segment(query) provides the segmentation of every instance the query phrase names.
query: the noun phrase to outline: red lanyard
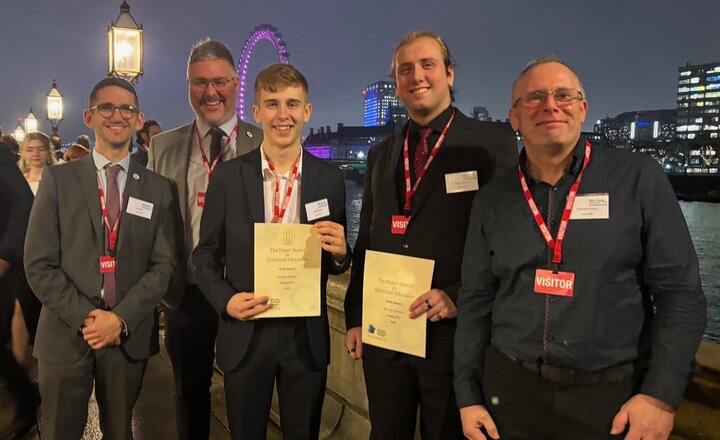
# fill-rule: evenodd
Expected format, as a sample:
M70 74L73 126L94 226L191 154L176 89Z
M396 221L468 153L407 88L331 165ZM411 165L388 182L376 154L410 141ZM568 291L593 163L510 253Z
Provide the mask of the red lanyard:
M101 210L104 226L106 227L108 235L108 250L112 253L115 249L117 240L118 227L122 211L122 207L124 202L124 191L121 197L115 222L111 227L110 223L105 200L104 191L101 184L100 178L96 176L98 184L98 190L101 206Z
M205 168L209 178L212 176L215 167L220 160L222 156L224 148L231 142L233 138L236 134L238 130L238 123L236 123L233 129L228 137L227 141L213 161L212 164L210 164L203 145L202 140L197 127L197 122L194 126L194 131L198 141L199 148L201 153L203 164Z
M422 178L437 154L439 149L443 142L449 127L455 116L455 109L451 115L451 116L438 139L434 145L425 164L416 177L415 185L411 185L408 142L410 129L408 129L404 140L403 153L406 191L404 210L407 216L409 215L411 208L412 198Z
M576 180L571 187L566 199L566 203L558 230L557 237L553 240L552 236L538 208L534 201L527 184L523 171L518 166L520 180L524 194L526 200L533 216L549 248L553 250L553 270L557 272L557 266L562 262L562 252L561 248L568 225L575 198L581 182L583 173L590 160L591 150L591 144L586 140L585 145L585 156L583 166Z
M299 164L302 153L301 151L294 164L291 172L289 181L284 199L281 208L279 203L280 181L280 177L271 162L268 159L268 167L275 177L276 181L275 189L273 199L273 214L272 223L282 223L283 218L290 200L292 192L299 170Z

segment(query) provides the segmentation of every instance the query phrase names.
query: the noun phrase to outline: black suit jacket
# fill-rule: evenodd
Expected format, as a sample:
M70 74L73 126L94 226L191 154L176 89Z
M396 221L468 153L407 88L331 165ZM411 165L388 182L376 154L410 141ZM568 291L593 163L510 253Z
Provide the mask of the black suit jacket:
M238 366L246 354L256 322L238 320L226 314L226 304L236 292L254 292L254 223L265 223L260 149L256 149L248 154L220 164L214 173L206 195L206 202L201 221L200 239L193 256L199 286L220 317L217 341L217 358L219 366L226 372ZM330 220L345 226L346 222L344 178L340 170L303 151L300 202L300 223L309 224L305 210L306 203L324 199L328 199L330 217L317 220ZM342 265L335 265L331 254L323 250L321 277L321 317L305 317L313 359L317 366L324 367L330 362L329 348L330 342L326 301L326 285L328 273L338 274L346 271L350 261L350 253L348 248L348 257Z
M30 211L33 201L33 195L26 181L17 165L17 158L4 143L0 143L0 258L11 264L4 276L0 276L0 343L5 343L4 338L9 328L15 299L22 289L27 289L23 267L23 245L27 228Z
M346 325L348 329L362 325L362 308L364 259L366 249L435 260L432 287L442 289L455 301L460 283L461 265L470 209L475 191L450 194L446 193L445 174L477 170L479 187L488 182L498 170L517 165L516 139L511 131L504 130L492 123L473 120L456 110L455 118L437 155L425 174L412 200L411 220L404 235L391 234L391 216L402 215L402 207L398 200L397 177L398 163L401 159L406 126L403 131L385 139L371 148L368 157L358 237L355 247L352 274L345 300ZM457 323L453 318L428 323L426 360L441 370L452 370L454 328ZM365 345L364 356L392 357L396 352Z

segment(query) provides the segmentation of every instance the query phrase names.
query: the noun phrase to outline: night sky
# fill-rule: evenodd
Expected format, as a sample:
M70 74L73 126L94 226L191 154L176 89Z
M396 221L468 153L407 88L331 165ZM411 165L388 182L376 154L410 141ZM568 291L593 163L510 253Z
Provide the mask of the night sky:
M188 102L185 76L187 55L193 42L208 36L226 41L238 61L245 40L257 25L267 23L276 26L286 42L291 61L308 77L314 112L308 127L362 124L362 88L388 76L392 50L400 36L416 28L426 28L443 34L457 62L455 86L458 107L468 114L473 106L487 106L493 119L505 119L513 78L530 59L552 54L565 59L578 71L588 93L589 107L585 129L590 131L595 120L631 110L675 108L678 66L720 61L720 39L717 34L720 0L553 1L523 0L492 1L420 0L276 0L188 1L129 0L132 14L145 30L145 74L137 83L141 109L167 129L186 123L193 118ZM54 77L65 100L65 118L59 129L65 143L88 131L80 119L91 86L107 74L107 26L118 16L121 0L0 0L0 51L2 55L0 124L8 134L32 106L43 131L51 131L45 116L45 98ZM261 68L277 59L271 44L265 40L257 45L249 76L252 80Z

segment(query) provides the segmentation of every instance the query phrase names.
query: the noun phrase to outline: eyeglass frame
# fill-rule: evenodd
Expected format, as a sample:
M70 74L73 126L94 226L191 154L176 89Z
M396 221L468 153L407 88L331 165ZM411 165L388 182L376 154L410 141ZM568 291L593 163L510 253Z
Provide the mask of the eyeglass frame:
M124 104L117 106L111 103L101 103L90 107L89 110L93 111L94 110L98 112L102 117L107 118L111 118L114 114L116 110L119 110L121 117L125 120L129 120L138 115L140 111L139 107L133 106L135 105ZM112 107L112 111L107 115L103 113L108 111L110 106ZM128 116L125 115L124 112L128 112L132 113ZM100 107L102 106L106 107L103 109Z
M570 107L575 100L580 101L584 100L583 91L579 89L566 87L561 87L551 91L538 90L530 92L516 99L511 108L516 108L519 102L531 95L536 95L541 94L542 98L537 105L531 105L523 104L523 107L528 108L536 108L546 103L549 95L552 95L558 107ZM576 95L567 100L558 100L557 95L558 91L572 91L576 92Z
M201 93L206 91L211 84L212 84L216 91L221 93L227 90L231 83L239 77L233 76L229 78L218 77L211 79L200 78L188 79L188 84L191 89L196 92ZM222 84L224 81L224 85L219 85L218 83Z

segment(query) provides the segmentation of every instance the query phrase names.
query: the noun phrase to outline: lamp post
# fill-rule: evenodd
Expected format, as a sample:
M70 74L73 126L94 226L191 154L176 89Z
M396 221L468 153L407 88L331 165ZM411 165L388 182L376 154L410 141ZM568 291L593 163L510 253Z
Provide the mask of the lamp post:
M129 80L130 82L135 83L138 77L143 75L143 57L142 26L137 23L130 13L130 7L124 0L120 8L120 13L116 20L112 21L108 29L108 41L109 59L108 76L112 76L121 77Z
M31 108L30 107L30 111L24 120L24 129L25 133L29 133L34 132L38 130L38 123L37 119L33 113Z
M58 129L60 121L63 119L63 98L57 87L55 79L53 79L51 88L46 98L46 106L47 118L50 122L53 135L58 135Z
M25 131L20 123L18 123L18 125L12 133L12 135L15 139L17 141L21 144L25 136Z

